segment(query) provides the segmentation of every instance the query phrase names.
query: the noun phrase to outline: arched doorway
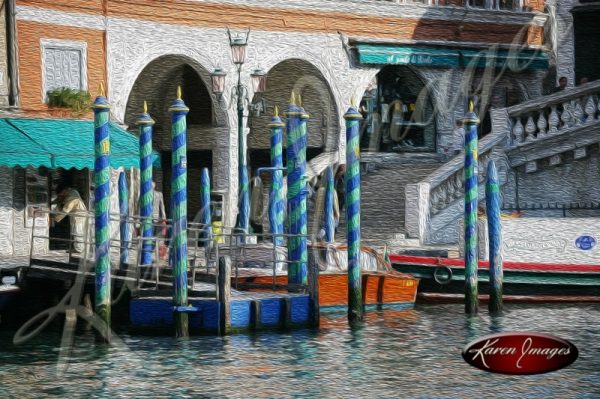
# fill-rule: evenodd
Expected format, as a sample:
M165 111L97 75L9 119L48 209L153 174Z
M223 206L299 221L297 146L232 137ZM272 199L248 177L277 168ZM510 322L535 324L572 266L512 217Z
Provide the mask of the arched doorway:
M270 131L268 126L275 106L279 106L279 114L283 117L293 91L301 96L302 105L310 116L307 125L308 134L307 161L324 151L333 151L337 150L339 130L338 113L334 98L328 83L320 71L309 62L299 59L288 59L274 66L268 73L268 80L267 91L256 96L253 100L252 110L248 122L250 129L248 140L249 150L249 164L252 172L263 166L270 166ZM283 146L287 145L284 139Z
M436 148L436 134L434 110L430 94L423 80L412 68L404 66L385 66L376 76L367 89L361 101L360 110L364 118L361 124L361 150L372 152L433 152Z
M279 106L279 115L285 119L285 112L290 100L291 93L300 94L302 105L310 117L307 122L307 149L306 156L307 162L324 152L337 152L340 132L338 109L329 84L321 72L313 65L307 61L299 59L288 59L277 64L269 70L267 91L255 96L251 110L262 109L260 113L252 112L248 120L250 131L248 139L249 147L249 159L250 173L254 176L258 167L271 166L270 155L270 130L268 126L271 120L275 106ZM309 234L315 234L314 212L315 204L314 199L307 201L308 230ZM271 175L262 174L264 196L266 199L271 177ZM286 166L286 140L284 132L283 147L283 161ZM267 218L263 216L263 227L268 227ZM266 214L267 201L264 201L263 213Z
M125 122L131 130L135 130L135 121L142 110L144 101L148 102L148 111L155 121L153 140L153 148L161 154L162 170L154 169L154 179L159 190L163 191L167 212L170 216L171 142L171 117L168 108L176 97L177 87L181 86L183 99L190 110L187 116L188 135L187 140L188 182L188 218L193 221L200 208L200 176L202 167L208 167L212 174L212 147L214 143L214 122L215 118L212 101L206 83L209 75L206 70L187 57L175 55L166 55L158 58L149 63L136 79L128 99L125 115Z

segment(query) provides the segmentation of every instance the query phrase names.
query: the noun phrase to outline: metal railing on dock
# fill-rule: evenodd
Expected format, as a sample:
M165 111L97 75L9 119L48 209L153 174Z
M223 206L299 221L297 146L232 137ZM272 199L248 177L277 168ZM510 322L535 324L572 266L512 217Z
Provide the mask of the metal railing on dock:
M237 228L222 226L216 234L203 223L189 222L187 226L188 276L188 286L191 293L195 290L198 274L202 275L200 282L217 283L219 276L218 262L221 256L231 257L233 284L234 289L250 288L293 291L298 292L307 290L308 286L287 283L287 270L290 264L297 262L288 260L287 247L276 244L280 238L285 243L293 235L268 233L250 234ZM141 218L134 215L126 218L111 214L110 224L114 226L109 242L111 264L116 279L121 276L130 280L134 278L136 291L171 289L172 285L169 276L162 273L172 270L169 259L173 249L169 233L172 227L171 220L152 220L152 229L155 235L146 238L140 235ZM95 259L94 224L94 212L82 211L68 213L52 210L35 210L32 229L29 268L35 265L52 268L58 271L63 270L92 272ZM51 222L58 216L69 219L77 227L71 227L68 237L58 237L50 233ZM123 223L129 224L129 237L120 237L120 231L116 226ZM152 262L143 265L142 254L150 248L152 252ZM270 276L270 283L252 281L247 277ZM122 261L123 250L127 252L127 262ZM61 249L51 249L51 244L59 244ZM318 262L307 262L311 268L313 263L318 268ZM78 267L83 261L85 268ZM39 219L46 221L37 225ZM213 295L218 296L218 287Z

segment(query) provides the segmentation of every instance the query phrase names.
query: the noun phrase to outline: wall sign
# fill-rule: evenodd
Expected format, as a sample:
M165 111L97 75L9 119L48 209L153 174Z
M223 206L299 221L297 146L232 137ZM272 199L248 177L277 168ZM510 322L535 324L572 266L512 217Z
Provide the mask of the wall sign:
M596 243L596 239L593 237L589 235L582 235L577 238L575 242L575 246L579 249L584 250L590 250L595 247Z

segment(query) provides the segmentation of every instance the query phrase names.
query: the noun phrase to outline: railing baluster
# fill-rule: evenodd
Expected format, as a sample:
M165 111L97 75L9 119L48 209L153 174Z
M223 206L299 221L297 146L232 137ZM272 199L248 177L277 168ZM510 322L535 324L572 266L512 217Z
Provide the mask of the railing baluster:
M524 140L524 129L520 119L517 115L516 119L516 123L514 123L513 131L513 135L517 144L521 144Z
M589 95L586 102L585 109L585 122L588 123L593 122L595 119L596 105L594 101L594 97L593 95Z
M563 110L561 114L560 118L563 123L562 128L568 128L572 126L572 116L570 110L570 104L567 100L567 102L563 103Z
M542 137L546 135L546 130L548 125L544 114L543 108L540 112L539 117L537 123L537 127L539 131L538 134L538 138Z
M536 139L535 134L536 130L536 126L533 119L533 116L529 116L525 127L526 137L526 141L530 142Z
M558 132L559 128L559 124L560 122L556 104L551 105L551 112L549 118L549 124L550 128L549 133L552 134Z
M581 105L580 99L575 99L574 102L573 113L574 125L578 126L582 124L583 120L584 113L582 108Z

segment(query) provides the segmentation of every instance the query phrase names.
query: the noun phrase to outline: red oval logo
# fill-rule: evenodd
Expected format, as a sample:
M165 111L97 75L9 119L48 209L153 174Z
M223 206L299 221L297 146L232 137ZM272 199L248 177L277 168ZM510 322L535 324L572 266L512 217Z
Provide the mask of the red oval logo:
M485 336L468 344L463 351L462 355L466 362L482 370L496 373L509 374L540 374L558 370L571 364L578 358L578 350L573 344L566 340L546 334L529 332L520 332L518 333L502 333Z

